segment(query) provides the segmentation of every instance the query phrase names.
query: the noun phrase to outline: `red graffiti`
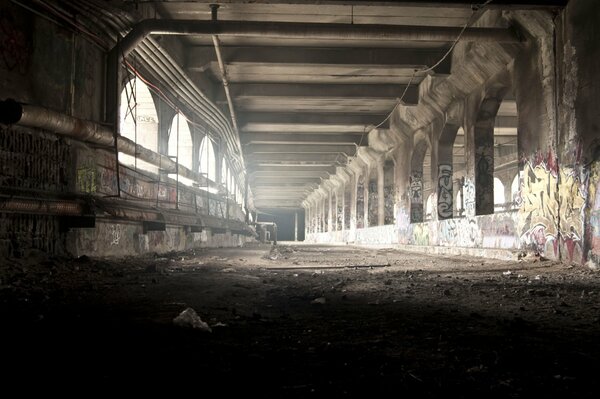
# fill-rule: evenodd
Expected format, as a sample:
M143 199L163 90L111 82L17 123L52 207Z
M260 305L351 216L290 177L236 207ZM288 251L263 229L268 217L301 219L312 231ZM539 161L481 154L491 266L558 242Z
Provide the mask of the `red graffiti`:
M16 70L22 74L26 73L29 65L30 42L24 33L16 28L17 24L11 15L4 13L0 13L0 55L6 68L10 71Z

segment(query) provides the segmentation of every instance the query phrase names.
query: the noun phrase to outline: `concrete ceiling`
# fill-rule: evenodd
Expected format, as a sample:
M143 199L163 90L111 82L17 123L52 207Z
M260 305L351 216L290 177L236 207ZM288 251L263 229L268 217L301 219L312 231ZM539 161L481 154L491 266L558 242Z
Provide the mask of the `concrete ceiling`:
M273 208L298 208L306 195L339 166L346 165L349 157L355 155L357 147L366 145L369 126L380 124L406 90L403 103L418 104L418 86L426 74L413 75L413 70L433 65L442 58L451 42L349 40L343 37L333 40L227 36L219 38L229 87L238 121L239 131L255 206ZM473 13L470 3L458 1L432 2L291 1L281 0L251 2L219 1L218 20L359 24L393 24L400 25L463 28ZM182 36L185 67L198 86L213 94L213 101L229 116L229 111L222 83L223 79L211 36ZM207 20L211 19L210 2L164 1L152 3L164 18ZM499 114L503 117L503 135L516 135L516 107L513 102L504 103ZM493 7L536 7L540 4L564 5L560 2L534 1L493 1ZM451 71L450 56L429 74L446 77Z

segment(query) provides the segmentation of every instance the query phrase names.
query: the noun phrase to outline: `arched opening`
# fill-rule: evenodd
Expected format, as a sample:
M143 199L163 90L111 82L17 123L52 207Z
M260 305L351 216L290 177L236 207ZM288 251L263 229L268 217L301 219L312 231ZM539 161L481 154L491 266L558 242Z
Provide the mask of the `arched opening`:
M507 211L515 208L515 194L518 190L518 115L516 103L511 93L508 93L501 102L495 119L494 128L494 176L502 182L503 188L504 206L498 207L495 203L495 211ZM516 177L511 180L512 175Z
M158 118L153 98L146 84L136 77L128 82L121 93L120 112L120 135L127 138L148 149L156 152L158 145ZM149 171L154 173L158 173L158 167L150 164L134 156L119 152L118 156L119 162L125 165L138 169Z
M495 211L500 211L504 209L505 207L505 202L506 202L504 190L504 185L501 181L500 179L495 177L494 180L494 203Z
M193 146L192 139L192 133L190 132L190 128L183 114L179 113L174 117L169 130L169 141L167 147L167 154L175 160L181 165L189 169L192 169L192 150ZM192 180L179 176L179 181L189 186L191 186L193 182ZM174 179L178 177L176 174L170 174L169 176Z
M213 144L209 137L205 136L202 140L200 145L199 156L200 173L204 174L209 180L216 181L216 157Z

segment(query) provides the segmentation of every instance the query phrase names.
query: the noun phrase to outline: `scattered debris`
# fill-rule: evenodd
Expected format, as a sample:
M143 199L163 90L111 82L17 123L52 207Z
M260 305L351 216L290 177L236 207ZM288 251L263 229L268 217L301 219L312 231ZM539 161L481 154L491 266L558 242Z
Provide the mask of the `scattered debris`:
M318 298L317 298L312 301L311 300L311 304L325 304L326 302L326 298L324 297L320 297Z
M192 307L188 307L177 316L173 321L176 326L188 328L198 329L202 331L212 332L211 328L206 322L202 321L200 317Z

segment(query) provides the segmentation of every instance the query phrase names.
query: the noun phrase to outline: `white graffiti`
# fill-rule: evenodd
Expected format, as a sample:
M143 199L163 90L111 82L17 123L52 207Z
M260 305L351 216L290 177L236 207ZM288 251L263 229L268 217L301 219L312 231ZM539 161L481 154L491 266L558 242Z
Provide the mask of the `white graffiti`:
M437 203L438 215L439 219L448 219L453 217L453 197L452 188L453 190L452 181L452 165L439 165L438 174L438 199Z
M475 185L473 179L466 178L464 182L463 190L464 196L464 200L463 198L466 214L466 216L471 217L475 216Z
M117 224L114 224L110 225L110 230L111 240L110 245L113 246L119 245L121 237L121 225Z

